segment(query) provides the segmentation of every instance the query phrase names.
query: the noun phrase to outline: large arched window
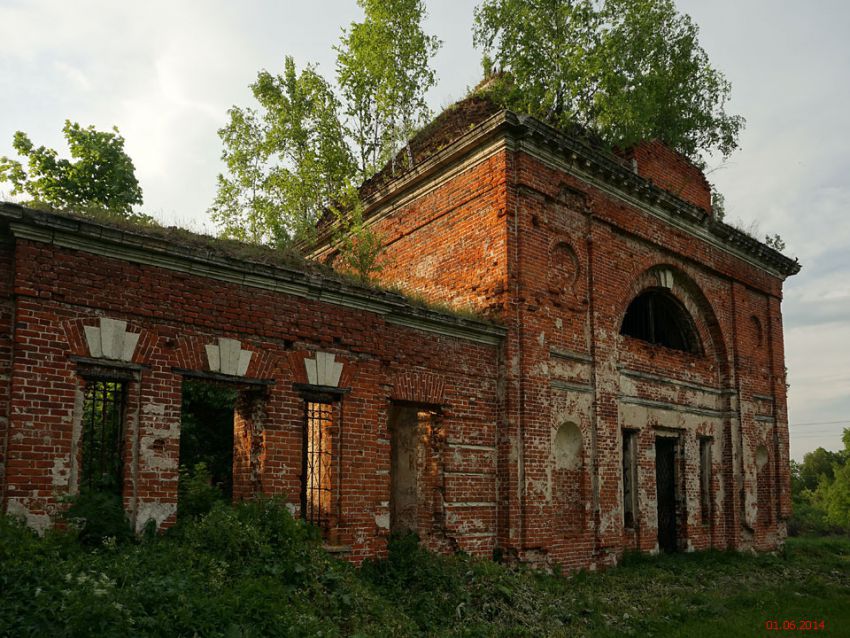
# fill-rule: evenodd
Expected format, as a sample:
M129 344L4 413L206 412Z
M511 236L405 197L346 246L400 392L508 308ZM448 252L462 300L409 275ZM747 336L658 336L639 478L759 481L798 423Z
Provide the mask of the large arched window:
M693 320L681 303L666 291L661 289L648 289L633 300L626 311L620 331L621 334L670 348L701 355L702 350L699 338Z

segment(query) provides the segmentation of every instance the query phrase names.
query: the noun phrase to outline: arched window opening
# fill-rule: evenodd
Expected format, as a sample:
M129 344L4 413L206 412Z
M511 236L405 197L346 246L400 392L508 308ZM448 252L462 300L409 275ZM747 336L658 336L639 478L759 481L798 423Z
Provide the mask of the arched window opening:
M584 527L585 515L584 506L587 500L584 488L584 479L585 475L582 432L576 422L566 421L560 425L552 441L552 450L554 463L553 474L554 483L553 498L557 513L555 523L558 533L566 535L579 533Z
M582 451L583 443L581 431L575 423L571 422L566 422L559 427L556 434L553 446L556 467L560 469L576 470L580 468L582 464Z
M701 345L692 319L681 303L666 291L655 289L651 289L641 294L632 301L627 310L620 330L621 334L639 339L658 345L695 354L701 354Z

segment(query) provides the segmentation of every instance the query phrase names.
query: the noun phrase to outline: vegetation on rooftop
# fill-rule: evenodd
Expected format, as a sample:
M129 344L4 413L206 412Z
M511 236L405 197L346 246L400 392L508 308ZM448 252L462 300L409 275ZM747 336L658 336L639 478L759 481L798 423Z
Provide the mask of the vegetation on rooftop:
M657 138L695 160L704 152L719 151L725 156L735 149L744 118L725 112L731 88L724 76L711 66L698 41L698 29L688 16L678 13L672 0L548 0L532 3L521 0L481 0L475 12L475 43L484 51L485 87L432 121L424 96L437 82L431 62L441 43L423 30L426 13L424 0L357 0L365 15L345 29L336 48L336 89L310 64L297 73L294 60L287 56L282 76L261 71L252 87L258 107L232 107L228 124L220 131L227 174L219 177L219 192L210 211L226 235L278 245L291 242L310 246L319 224L359 184L361 198L449 143L486 114L505 108L535 116L565 130L579 129L610 146L628 147L642 140ZM370 225L355 221L330 240L362 277L369 277L380 264L381 241Z
M577 124L592 131L610 145L626 149L643 140L657 139L692 159L699 160L702 153L717 151L727 157L738 145L738 137L745 123L742 117L728 113L725 107L731 92L730 83L710 63L698 40L698 28L688 16L678 12L673 0L546 0L531 3L524 0L483 0L475 10L474 40L485 51L485 75L492 76L491 95L506 107L529 114L565 129Z
M744 119L725 110L732 87L710 63L698 40L698 28L688 16L678 12L672 0L558 0L481 0L475 10L474 42L483 53L484 81L465 98L434 118L424 97L438 82L431 62L442 43L423 28L427 14L425 0L356 0L364 15L344 29L336 47L335 83L327 80L313 64L299 65L287 55L280 73L261 70L251 88L255 104L229 108L227 124L219 131L226 172L218 176L218 191L209 211L225 239L272 246L286 263L298 263L297 253L315 245L320 228L340 257L335 264L365 283L382 269L383 239L367 221L362 202L382 186L440 150L503 107L534 116L562 129L580 133L595 145L624 148L642 140L657 138L699 163L705 153L717 152L727 157L737 146ZM61 159L56 150L34 146L24 132L15 133L14 147L27 162L0 158L0 180L13 184L13 194L30 196L29 205L76 211L108 223L142 222L154 233L161 232L151 218L135 209L142 204L142 193L119 131L103 132L66 122L64 130L72 159ZM267 255L231 244L227 249L261 261ZM717 218L723 217L723 197L713 189ZM785 244L776 234L764 240L780 250Z

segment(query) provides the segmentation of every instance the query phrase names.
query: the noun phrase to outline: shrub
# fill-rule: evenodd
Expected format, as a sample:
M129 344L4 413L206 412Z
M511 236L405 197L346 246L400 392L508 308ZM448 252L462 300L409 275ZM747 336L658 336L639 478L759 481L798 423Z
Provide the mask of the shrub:
M178 518L195 517L208 513L216 503L225 502L225 497L220 487L213 484L212 475L204 461L196 464L191 468L181 465L179 469L178 502Z
M87 490L70 499L71 505L63 515L64 519L75 532L78 540L84 546L93 547L101 545L109 538L120 544L125 543L133 539L133 533L129 522L124 511L122 499L119 495L107 492L91 490Z

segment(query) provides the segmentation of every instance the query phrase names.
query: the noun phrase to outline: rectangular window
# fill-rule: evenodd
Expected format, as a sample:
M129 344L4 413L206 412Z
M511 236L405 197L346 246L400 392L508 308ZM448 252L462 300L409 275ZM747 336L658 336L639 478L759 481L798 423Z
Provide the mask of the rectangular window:
M334 404L309 401L306 404L306 424L303 449L303 467L301 505L303 519L327 529L332 511L332 477Z
M624 523L625 527L631 528L635 527L635 523L637 510L637 500L636 496L637 484L636 451L637 431L623 430L623 437L622 461L623 479L623 493Z
M83 408L82 427L80 488L121 494L123 482L123 451L125 403L125 384L121 382L101 380L89 380L85 386Z
M711 457L711 452L712 440L709 438L700 438L700 495L701 517L703 524L709 524L711 519L711 483L712 479L711 468L712 464Z

